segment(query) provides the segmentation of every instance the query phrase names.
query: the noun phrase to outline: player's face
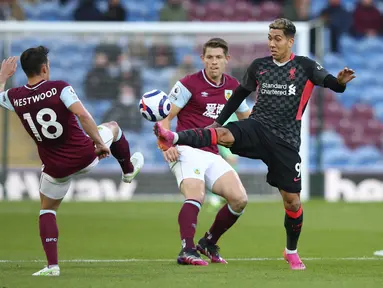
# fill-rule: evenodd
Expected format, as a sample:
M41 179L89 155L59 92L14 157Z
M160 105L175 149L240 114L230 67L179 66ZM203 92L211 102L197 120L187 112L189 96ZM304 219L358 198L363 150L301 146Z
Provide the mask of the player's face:
M294 39L290 37L286 37L286 35L284 35L283 30L277 29L270 29L268 36L268 46L270 50L271 54L273 58L274 59L279 62L284 62L288 60L291 53L291 51L294 41Z
M205 53L205 55L201 55L201 58L204 64L205 70L209 78L213 79L213 80L217 79L221 77L225 70L226 64L227 64L230 57L229 55L225 55L224 50L221 48L215 48L207 47Z

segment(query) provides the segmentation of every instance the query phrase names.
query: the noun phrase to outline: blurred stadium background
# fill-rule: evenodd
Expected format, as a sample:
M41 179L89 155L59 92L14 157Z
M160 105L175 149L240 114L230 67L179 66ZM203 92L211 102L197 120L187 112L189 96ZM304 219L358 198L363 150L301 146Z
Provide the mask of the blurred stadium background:
M383 71L383 52L382 23L383 1L329 0L266 0L109 0L28 0L2 0L0 17L5 21L16 21L28 26L29 21L37 21L37 26L71 22L97 21L101 23L116 21L141 24L145 22L189 22L209 22L232 21L246 23L264 23L267 33L267 22L281 16L296 21L305 21L311 27L308 48L312 57L334 74L345 65L357 70L357 78L349 85L345 94L335 94L328 90L316 89L311 100L310 113L309 162L311 195L335 200L342 198L349 200L383 200L383 153L383 107L382 82L379 76ZM52 32L32 33L27 30L23 33L6 33L0 25L2 55L19 55L25 48L42 44L50 48L52 79L63 79L71 84L99 123L112 119L118 121L128 136L133 151L142 151L146 158L146 168L137 183L129 188L120 188L118 181L118 166L113 159L102 161L95 173L88 175L85 182L100 188L99 197L73 189L77 200L101 200L115 197L123 199L149 194L156 194L160 200L163 194L178 195L174 181L155 143L155 138L152 134L152 125L141 117L137 108L138 100L142 93L155 88L168 91L178 78L202 68L199 56L203 42L214 35L155 34L141 32L124 34L118 33L58 33ZM40 163L34 146L14 115L1 111L2 143L2 183L7 183L0 194L3 199L7 189L9 199L34 198L32 190L36 188ZM232 59L227 72L240 79L245 68L251 60L268 54L266 34L251 34L220 33L229 42ZM240 159L239 170L251 193L268 196L277 194L264 183L266 168L260 161ZM10 86L23 85L26 79L19 68ZM128 190L112 196L108 195L108 188ZM157 181L146 182L144 177L151 177ZM80 185L82 190L91 191L86 185ZM352 189L343 189L345 185L351 184ZM251 106L255 97L247 99Z

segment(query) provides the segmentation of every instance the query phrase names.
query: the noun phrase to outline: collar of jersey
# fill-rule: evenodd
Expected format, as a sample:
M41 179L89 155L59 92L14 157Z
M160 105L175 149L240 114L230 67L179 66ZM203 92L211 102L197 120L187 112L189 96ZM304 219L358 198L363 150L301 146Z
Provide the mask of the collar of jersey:
M205 74L204 69L202 69L202 74L206 82L210 84L212 86L216 88L219 88L225 85L226 78L224 74L222 75L223 79L221 84L219 85L217 85L209 81L208 77Z
M281 62L283 63L277 61L273 59L274 64L280 67L284 66L291 61L290 59L285 62Z
M276 65L280 67L285 65L290 62L290 61L294 59L295 56L293 52L290 56L289 60L281 63L282 62L279 62L273 59L273 61Z
M30 90L34 90L35 89L47 81L45 80L41 80L41 81L32 86L33 85L27 85L29 84L24 85L24 87Z

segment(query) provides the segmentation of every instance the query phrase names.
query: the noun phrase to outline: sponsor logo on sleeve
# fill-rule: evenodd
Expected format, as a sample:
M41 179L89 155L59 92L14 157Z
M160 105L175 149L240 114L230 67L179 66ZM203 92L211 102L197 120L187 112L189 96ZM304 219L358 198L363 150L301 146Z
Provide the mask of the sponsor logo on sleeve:
M178 97L181 92L181 88L177 85L176 84L170 93L169 97L170 99L170 100L174 101L178 99Z
M317 70L319 70L319 71L323 69L323 68L317 61L316 63L317 67L316 65Z

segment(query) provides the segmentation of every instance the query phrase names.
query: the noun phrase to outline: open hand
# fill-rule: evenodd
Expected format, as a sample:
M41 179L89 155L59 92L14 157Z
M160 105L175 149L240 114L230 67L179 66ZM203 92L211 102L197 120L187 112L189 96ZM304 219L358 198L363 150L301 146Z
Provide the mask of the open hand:
M13 56L15 57L10 57L2 61L0 72L0 80L1 82L5 82L16 72L17 64L17 57Z
M346 67L338 73L337 77L338 83L342 85L346 85L349 82L356 77L355 74L355 72L353 70Z

